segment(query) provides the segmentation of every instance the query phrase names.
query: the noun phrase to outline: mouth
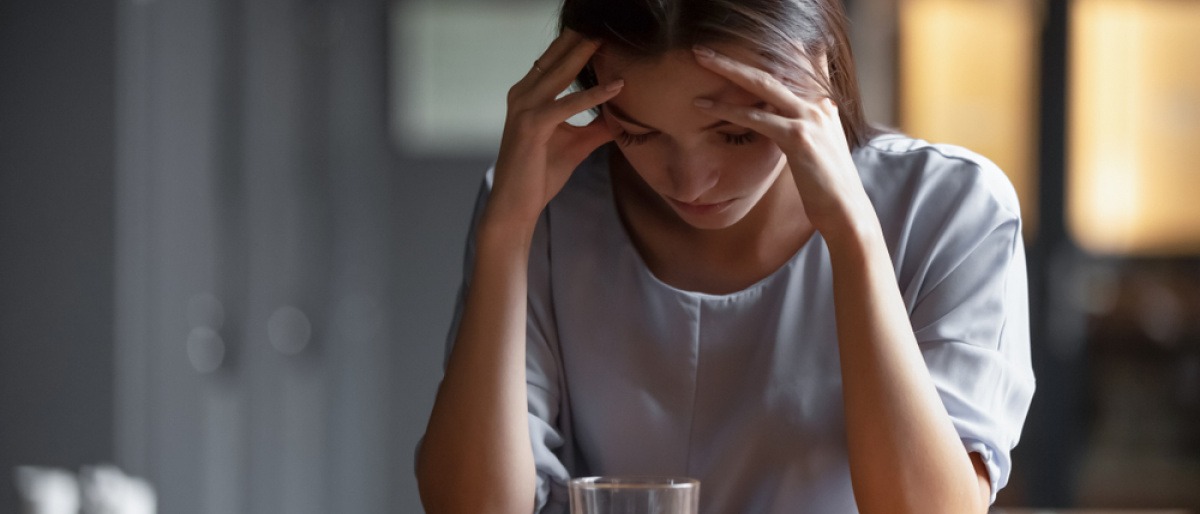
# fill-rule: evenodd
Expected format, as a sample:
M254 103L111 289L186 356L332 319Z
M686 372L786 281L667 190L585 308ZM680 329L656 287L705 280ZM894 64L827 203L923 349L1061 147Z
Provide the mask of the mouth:
M715 203L689 203L680 201L666 196L667 201L676 209L682 212L697 216L708 215L718 213L729 207L735 201L731 200Z

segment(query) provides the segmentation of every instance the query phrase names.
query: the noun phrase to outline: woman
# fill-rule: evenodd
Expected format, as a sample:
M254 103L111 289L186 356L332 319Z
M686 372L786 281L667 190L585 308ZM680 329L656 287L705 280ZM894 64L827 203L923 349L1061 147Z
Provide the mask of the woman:
M421 495L428 512L564 512L568 477L587 475L686 475L702 480L702 511L711 513L984 512L1009 477L1010 459L1033 391L1021 227L1015 194L995 165L968 151L873 131L863 119L841 4L835 0L566 0L561 34L508 94L508 114L499 157L480 195L467 253L467 274L451 334L446 371L417 461ZM564 120L589 108L600 114L586 127L571 127ZM574 80L581 91L555 98Z

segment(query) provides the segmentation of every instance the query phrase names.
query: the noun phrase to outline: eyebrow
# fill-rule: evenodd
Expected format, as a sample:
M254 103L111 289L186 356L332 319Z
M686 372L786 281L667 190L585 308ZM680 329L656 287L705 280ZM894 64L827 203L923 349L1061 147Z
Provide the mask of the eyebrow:
M661 132L662 131L636 119L626 113L618 107L610 102L604 104L613 115L624 122L644 128L648 130ZM700 130L704 131L731 124L723 119L718 121L704 127Z

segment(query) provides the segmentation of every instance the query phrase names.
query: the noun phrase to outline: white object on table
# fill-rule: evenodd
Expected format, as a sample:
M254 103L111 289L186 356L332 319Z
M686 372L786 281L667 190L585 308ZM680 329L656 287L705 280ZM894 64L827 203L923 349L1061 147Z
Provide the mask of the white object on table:
M78 481L73 473L63 469L29 466L18 466L15 470L15 479L24 514L78 514L80 503L80 491Z
M157 501L155 492L147 481L127 475L117 467L109 465L101 465L92 467L85 467L80 471L83 501L83 514L155 514Z

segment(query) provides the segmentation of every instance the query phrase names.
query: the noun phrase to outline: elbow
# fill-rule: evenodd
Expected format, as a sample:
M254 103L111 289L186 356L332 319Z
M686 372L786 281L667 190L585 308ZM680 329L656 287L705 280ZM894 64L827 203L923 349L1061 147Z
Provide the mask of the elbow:
M424 511L428 514L528 514L534 512L535 496L532 489L522 490L509 486L505 487L504 481L471 472L475 467L467 466L442 466L419 451L416 473L419 495Z
M874 512L892 514L930 514L934 513L943 514L988 514L990 507L987 502L967 501L965 502L945 502L938 506L932 506L925 503L919 505L909 504L901 507L894 504L877 509L861 509L860 512L865 514Z
M856 502L862 514L987 514L990 508L990 494L980 494L980 489L971 484L943 484L943 486L933 489L917 487L903 487L878 492L883 494L856 495Z
M435 470L430 469L431 465L422 450L422 446L417 446L416 477L419 497L426 513L449 512L449 506L446 489L442 484L447 481L437 480Z
M453 470L436 464L441 459L431 458L422 443L417 450L416 475L419 497L425 512L429 514L471 512L466 502L470 499L465 488L456 489L455 485L458 481L454 475Z
M976 498L972 501L964 504L961 510L948 510L945 512L966 512L978 514L987 514L990 509L990 503L985 499L981 501Z
M977 514L987 514L990 508L989 496L980 496L978 487L965 487L943 500L941 508L931 508L927 505L920 508L907 510L913 513L923 513L938 512L948 514L970 513Z
M953 506L954 508L943 509L942 512L958 512L980 514L987 514L990 509L989 497L985 496L980 498L978 489L972 488L966 491L958 504Z
M940 506L923 505L918 508L908 510L907 512L918 513L928 513L935 512L949 514L969 513L976 514L987 514L990 508L990 487L987 492L983 492L973 482L946 491L946 495L941 498Z
M510 497L505 499L496 495L482 494L477 490L462 490L457 484L447 484L447 487L437 488L422 484L418 487L424 512L428 514L528 514L534 511L532 498L528 501L524 501Z

